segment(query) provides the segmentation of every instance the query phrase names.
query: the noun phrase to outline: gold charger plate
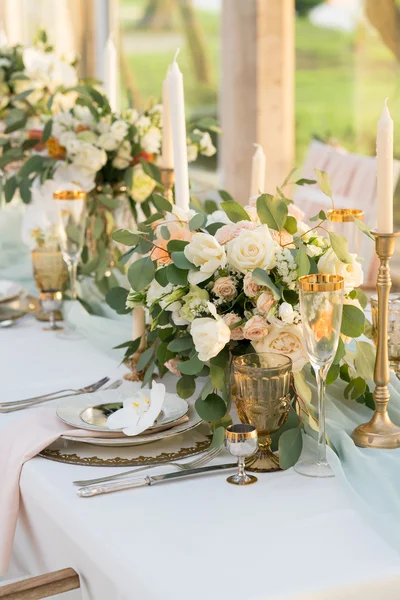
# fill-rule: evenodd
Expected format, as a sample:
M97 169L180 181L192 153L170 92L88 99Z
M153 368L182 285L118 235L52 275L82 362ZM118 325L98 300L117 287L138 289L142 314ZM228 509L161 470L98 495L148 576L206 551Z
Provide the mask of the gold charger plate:
M206 451L211 444L212 438L209 426L205 423L201 423L198 427L175 436L142 446L114 447L93 446L89 444L84 444L74 441L59 439L41 452L39 456L51 460L63 463L87 466L106 466L113 467L136 466L160 464L188 457Z
M0 305L0 322L7 321L11 320L14 321L21 318L27 314L25 311L21 310L17 310L12 308L11 309L9 305Z

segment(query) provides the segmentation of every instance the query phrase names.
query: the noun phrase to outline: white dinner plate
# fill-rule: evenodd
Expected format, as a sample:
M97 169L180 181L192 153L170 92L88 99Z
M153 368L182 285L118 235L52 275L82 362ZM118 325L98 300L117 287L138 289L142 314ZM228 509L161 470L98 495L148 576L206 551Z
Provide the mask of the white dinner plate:
M121 433L121 437L106 437L102 438L98 437L76 437L64 434L61 437L66 440L73 441L80 444L81 443L107 447L123 447L144 445L169 439L179 435L185 434L193 429L197 428L202 423L202 419L198 415L193 407L190 407L187 415L188 420L179 425L173 426L167 430L140 434L136 436L126 436Z
M115 390L100 390L91 394L85 394L80 396L67 398L57 406L57 416L63 421L69 425L77 428L92 431L108 433L117 433L123 430L110 430L107 426L107 418L103 412L103 408L116 403L122 403L124 399L131 397L135 390L132 384L126 384ZM166 393L164 403L160 414L153 425L146 431L151 431L152 428L161 427L171 424L180 419L187 414L189 408L187 402L174 394Z
M8 302L14 299L19 296L23 289L20 285L14 282L7 280L0 280L0 303L4 302Z

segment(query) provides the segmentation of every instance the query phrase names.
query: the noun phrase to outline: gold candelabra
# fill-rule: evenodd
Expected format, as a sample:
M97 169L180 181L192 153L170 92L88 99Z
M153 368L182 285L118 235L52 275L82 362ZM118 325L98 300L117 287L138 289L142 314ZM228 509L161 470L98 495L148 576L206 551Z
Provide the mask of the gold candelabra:
M390 375L388 355L388 302L391 284L389 261L394 252L396 238L400 236L400 232L390 233L383 233L371 232L375 239L376 252L380 261L376 287L378 298L378 330L375 369L374 373L375 389L373 395L375 403L375 411L370 421L357 427L352 434L352 438L357 446L369 448L393 449L400 446L400 427L392 422L388 413L387 408L390 397L388 386Z
M174 202L173 197L174 175L174 168L161 168L161 181L164 188L164 196L172 205Z

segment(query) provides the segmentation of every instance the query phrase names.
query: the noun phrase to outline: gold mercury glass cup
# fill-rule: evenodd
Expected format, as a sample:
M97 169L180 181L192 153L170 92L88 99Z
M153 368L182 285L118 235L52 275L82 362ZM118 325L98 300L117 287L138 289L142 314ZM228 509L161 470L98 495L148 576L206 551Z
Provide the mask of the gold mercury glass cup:
M388 352L390 369L395 373L397 377L400 377L400 294L393 293L389 295L388 310ZM371 297L372 319L372 333L375 346L377 345L378 325L378 299L376 293Z
M333 477L332 472L326 458L325 417L325 396L326 376L335 356L338 345L342 320L344 285L343 277L331 274L316 274L300 277L299 282L300 309L306 349L311 364L315 372L318 394L318 415L319 427L316 460L298 462L294 468L300 474L312 477Z
M35 282L40 294L44 311L49 313L49 327L44 327L43 330L61 330L62 327L57 326L55 318L55 311L60 309L62 301L62 291L67 278L67 273L65 264L61 252L56 250L48 250L39 248L32 251L31 256Z
M256 482L258 478L245 472L245 458L251 457L257 452L258 444L258 438L256 429L253 425L245 424L236 424L227 427L225 434L225 446L232 456L238 458L238 472L227 478L227 482L236 485L248 485Z
M233 362L236 404L240 420L244 423L254 425L257 430L259 445L259 451L246 461L246 466L249 471L258 472L267 472L279 470L279 458L273 454L270 447L272 442L270 435L278 430L286 422L291 404L290 389L292 362L288 356L275 353L253 353L234 358Z

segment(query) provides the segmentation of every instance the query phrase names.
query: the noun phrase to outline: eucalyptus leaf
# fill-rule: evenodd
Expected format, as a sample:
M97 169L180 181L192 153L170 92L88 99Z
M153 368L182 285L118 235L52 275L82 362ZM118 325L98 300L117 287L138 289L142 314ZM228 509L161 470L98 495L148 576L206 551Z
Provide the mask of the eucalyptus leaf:
M126 302L129 291L122 287L113 287L106 295L106 301L108 305L112 308L119 314L126 314L132 311L126 308Z
M257 200L257 211L260 222L277 231L282 231L288 215L288 208L286 203L282 199L274 197L269 194L262 194Z
M218 193L223 201L229 202L230 201L234 201L233 197L226 191L224 190L218 190Z
M210 371L213 387L220 391L222 391L226 385L225 369L215 364L210 363Z
M356 344L356 350L354 362L354 365L358 375L366 380L373 380L374 376L375 360L376 357L375 350L372 344L368 342L358 341Z
M289 410L288 417L285 423L281 426L279 430L271 434L272 443L271 446L272 451L274 452L278 450L278 445L280 436L286 431L294 428L300 426L300 420L298 415L295 409L291 406Z
M200 229L205 225L206 221L206 217L204 214L198 213L197 214L193 216L189 223L189 227L191 231L194 231Z
M51 137L53 121L50 118L46 123L42 133L42 141L43 143L47 141Z
M151 347L145 350L140 356L136 366L138 372L144 369L148 364L152 358L154 354L154 348L152 345Z
M176 390L179 396L184 399L190 398L193 394L195 390L196 386L194 376L184 375L177 382L176 386Z
M374 241L374 239L373 235L372 235L369 227L362 221L354 217L354 222L359 229L372 240Z
M119 262L121 265L125 265L128 262L135 252L135 248L131 248L129 251L124 254L119 258Z
M162 238L167 241L168 240L170 239L171 235L167 226L164 225L160 227L162 228L160 229Z
M190 335L186 335L178 338L173 339L168 345L168 349L174 352L181 352L181 351L193 349L194 345L193 344L193 339Z
M223 426L218 426L220 427L216 427L213 431L213 438L209 449L218 448L222 446L224 442L226 428Z
M311 389L307 383L306 384L305 376L303 371L293 372L293 376L296 390L298 394L305 402L310 403L312 399L312 393Z
M176 251L171 253L171 258L173 262L178 268L178 269L187 270L196 269L195 265L188 260L185 255L184 252L178 252Z
M166 268L160 268L162 269L158 269L155 273L155 278L158 284L165 288L169 283Z
M23 202L26 204L30 203L31 199L31 190L32 182L28 179L24 179L20 182L19 187L20 195Z
M209 225L207 225L206 229L208 233L210 233L213 237L217 231L222 227L224 226L224 223L212 223Z
M346 399L350 398L356 400L364 394L366 390L366 381L361 377L357 377L353 379L349 383L344 390L344 395Z
M151 198L152 201L157 211L162 212L172 212L172 208L173 208L171 204L166 198L159 194L154 193Z
M328 173L322 170L317 169L313 169L316 174L319 186L322 192L330 198L332 199L332 188Z
M295 180L295 184L299 186L307 185L311 185L317 183L317 180L302 178L296 181Z
M286 219L284 227L289 234L294 235L297 231L298 227L297 226L297 221L294 217L289 215Z
M178 363L177 368L183 375L196 375L200 373L203 368L204 364L198 357L196 354L187 361L182 361Z
M252 273L252 278L255 283L259 285L268 287L272 292L274 296L277 300L281 298L281 294L279 289L274 284L269 276L264 270L260 268L256 268Z
M333 363L329 369L327 374L326 381L326 385L330 385L339 377L340 369L339 365Z
M314 222L318 220L322 220L323 221L327 219L327 217L326 213L322 210L320 210L318 214L310 218L309 221Z
M216 211L218 210L218 206L214 200L208 199L204 201L204 208L207 214L211 214Z
M97 241L99 239L103 231L104 227L104 222L101 216L97 215L95 219L95 222L93 232L94 237Z
M167 248L168 252L179 251L183 251L186 246L187 246L189 242L182 240L170 240L167 245Z
M153 163L150 162L141 157L140 162L145 173L151 178L157 182L161 184L162 184L161 177L160 169Z
M250 221L250 218L248 214L241 204L233 200L225 201L221 202L221 207L229 219L234 223L245 220Z
M335 356L333 360L333 364L339 365L339 364L344 357L346 353L346 349L343 341L339 336L338 347Z
M139 235L128 229L119 229L116 231L114 231L111 237L115 242L119 242L121 244L125 244L125 246L136 246L139 240Z
M353 338L357 338L363 334L365 321L365 316L363 312L357 307L351 305L345 304L343 307L343 312L341 328L341 333L346 336Z
M8 203L12 200L16 191L18 187L18 183L16 178L17 177L13 176L6 180L4 187L5 200L7 204Z
M303 444L301 427L296 427L286 431L279 437L279 463L281 468L285 470L295 465L301 455Z
M310 263L309 258L307 254L305 245L301 243L296 253L295 259L297 267L297 273L299 277L304 276L309 274L310 268Z
M182 286L187 285L188 279L187 281L188 271L180 269L173 264L171 264L166 267L166 273L169 283L172 283L174 285L180 285Z
M198 398L195 404L195 408L199 416L206 421L215 421L222 418L225 414L227 409L226 404L222 397L215 393L211 393L204 398Z
M127 277L132 288L136 291L141 291L150 284L154 277L155 271L155 267L153 262L149 256L147 256L137 260L129 266Z
M339 260L344 263L348 264L352 264L352 258L349 253L348 248L348 243L346 238L340 235L333 232L329 232L330 242L333 250Z

